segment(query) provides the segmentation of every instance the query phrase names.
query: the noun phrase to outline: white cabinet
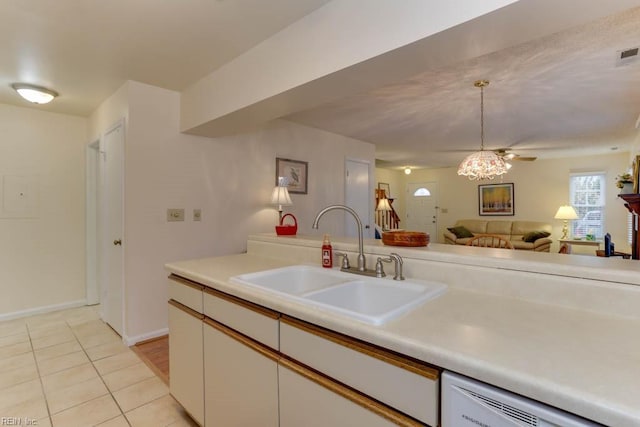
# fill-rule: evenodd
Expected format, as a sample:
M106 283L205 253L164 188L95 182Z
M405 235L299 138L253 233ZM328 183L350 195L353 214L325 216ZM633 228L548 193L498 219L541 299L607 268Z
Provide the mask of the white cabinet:
M416 419L431 426L437 425L439 413L439 370L424 363L323 328L318 327L283 315L280 320L280 351L289 357L395 409L407 414Z
M217 322L207 318L204 323L205 385L206 426L245 427L275 427L279 426L278 401L278 354L271 350Z
M204 401L203 396L204 392L203 373L203 334L202 315L171 299L169 305L169 325L170 391L173 396L199 425L204 425Z
M169 289L170 367L170 387L172 395L200 425L233 427L366 426L437 426L438 407L439 370L421 362L349 337L281 314L255 304L172 275Z
M324 427L328 426L339 427L365 426L369 427L412 426L424 425L396 411L357 392L319 374L286 359L281 359L279 369L280 417L280 427Z

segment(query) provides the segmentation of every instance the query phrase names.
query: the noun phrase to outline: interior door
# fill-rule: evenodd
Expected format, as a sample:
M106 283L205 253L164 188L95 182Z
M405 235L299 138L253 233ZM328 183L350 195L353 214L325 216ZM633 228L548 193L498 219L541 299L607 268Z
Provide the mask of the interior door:
M345 204L355 210L362 222L363 226L363 238L373 238L371 223L371 213L373 201L372 191L370 187L370 166L369 162L358 160L352 160L346 159L346 175ZM345 236L357 237L357 223L348 213L345 220Z
M101 252L102 268L100 269L102 297L102 318L122 337L124 321L124 302L123 233L123 170L124 148L124 123L120 122L108 131L101 140L102 165L102 200L100 220Z
M420 231L428 233L432 237L437 236L437 203L438 195L436 182L424 182L420 183L407 183L406 206L406 229L413 231ZM416 195L416 191L421 188L425 188L431 194L428 196L424 196Z

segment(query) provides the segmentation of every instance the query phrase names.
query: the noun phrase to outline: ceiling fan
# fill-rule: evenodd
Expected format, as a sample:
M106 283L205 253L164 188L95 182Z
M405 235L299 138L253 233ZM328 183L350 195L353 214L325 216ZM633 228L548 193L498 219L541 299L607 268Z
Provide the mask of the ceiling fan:
M512 150L508 148L500 148L498 149L492 150L497 156L501 158L505 161L533 161L537 159L537 157L531 156L523 156L510 152Z

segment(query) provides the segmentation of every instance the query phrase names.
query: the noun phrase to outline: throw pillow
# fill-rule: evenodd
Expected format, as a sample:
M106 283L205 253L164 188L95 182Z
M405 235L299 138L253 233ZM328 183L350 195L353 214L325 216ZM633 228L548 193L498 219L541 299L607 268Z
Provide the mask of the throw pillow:
M526 233L522 238L522 240L526 242L531 243L537 240L537 239L546 237L550 236L550 233L545 231L531 231L533 232Z
M455 238L463 238L474 237L473 233L463 226L458 226L456 227L446 228L457 237Z

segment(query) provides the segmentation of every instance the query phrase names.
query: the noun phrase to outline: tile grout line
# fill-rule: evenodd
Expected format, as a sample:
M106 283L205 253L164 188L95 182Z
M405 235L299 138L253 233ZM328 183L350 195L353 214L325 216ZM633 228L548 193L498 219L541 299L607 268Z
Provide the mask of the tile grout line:
M30 342L32 356L36 367L36 372L37 372L42 394L44 399L47 412L49 420L53 427L52 416L47 396L45 392L39 365L38 361L35 355L35 348L34 350L31 334L31 329L27 323L24 324L27 330L27 334L29 338L29 344Z
M78 342L82 350L87 357L93 368L97 374L108 393L120 412L120 414L114 417L104 421L105 422L109 421L118 417L121 415L125 420L130 427L132 426L129 421L117 400L113 395L113 393L106 383L101 373L99 372L94 363L95 361L91 359L84 346L80 341L74 329L69 325L70 328L74 336ZM112 356L108 356L97 360L101 360Z

